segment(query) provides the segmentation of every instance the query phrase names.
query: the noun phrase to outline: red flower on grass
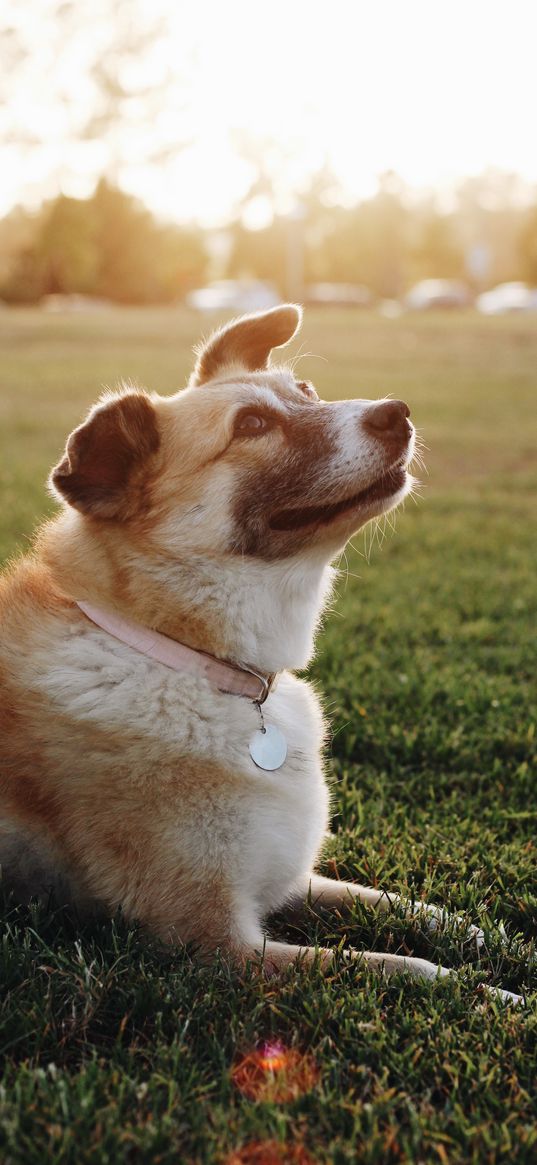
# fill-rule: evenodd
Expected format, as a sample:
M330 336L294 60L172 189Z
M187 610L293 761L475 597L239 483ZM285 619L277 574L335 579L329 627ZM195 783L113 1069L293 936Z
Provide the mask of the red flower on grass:
M226 1160L225 1165L315 1165L315 1161L301 1144L293 1144L272 1140L260 1142L250 1142L241 1149L234 1152Z
M296 1049L289 1049L279 1041L272 1041L264 1044L241 1058L232 1069L232 1080L237 1089L248 1099L256 1101L268 1101L279 1103L289 1102L315 1087L319 1077L319 1069L311 1056L302 1054ZM236 1150L226 1159L225 1165L315 1165L314 1159L300 1142L281 1142L273 1140L251 1142Z
M249 1099L285 1103L309 1091L316 1085L319 1075L318 1067L310 1056L301 1054L297 1049L288 1049L278 1041L265 1044L242 1058L232 1069L232 1080L240 1092Z

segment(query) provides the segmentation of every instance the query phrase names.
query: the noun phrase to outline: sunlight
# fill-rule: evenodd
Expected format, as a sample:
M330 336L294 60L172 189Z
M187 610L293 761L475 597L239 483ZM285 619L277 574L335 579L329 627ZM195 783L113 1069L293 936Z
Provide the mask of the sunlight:
M533 13L528 0L514 0L507 23L502 8L477 0L470 6L457 0L446 10L419 0L381 0L373 7L347 0L333 0L329 25L324 4L275 0L261 32L246 0L223 6L202 0L194 8L171 0L138 0L128 34L143 43L115 67L107 0L80 9L69 25L54 21L50 0L26 0L13 8L12 22L23 38L29 53L10 79L10 122L4 110L3 183L0 210L6 211L15 201L36 202L37 192L89 194L99 172L108 171L164 218L197 220L207 226L224 222L250 188L255 161L278 149L273 205L284 211L291 209L313 172L329 164L349 199L370 194L379 173L393 168L410 186L447 186L460 176L494 164L537 180L537 160L528 129L528 114L532 104L533 38L521 33ZM89 133L84 128L97 92L90 65L96 54L111 63L112 90L115 76L127 95L121 126L105 139L96 123Z

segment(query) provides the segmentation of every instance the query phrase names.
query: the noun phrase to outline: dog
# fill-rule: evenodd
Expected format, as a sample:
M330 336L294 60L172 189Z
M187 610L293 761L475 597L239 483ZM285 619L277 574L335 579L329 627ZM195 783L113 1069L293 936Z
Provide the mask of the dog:
M298 960L330 966L334 953L272 940L264 931L265 918L276 909L306 901L342 909L355 899L381 909L397 900L391 893L322 877L315 870L328 828L329 797L321 762L325 728L319 701L311 685L292 674L311 658L316 627L334 583L332 563L352 534L376 516L394 509L410 491L415 436L407 405L396 399L323 402L309 382L297 380L288 367L270 365L271 352L291 340L301 323L301 310L291 303L228 323L200 348L188 387L165 399L130 385L105 395L71 436L49 484L62 509L37 535L33 551L6 571L0 589L1 856L6 884L23 900L54 885L78 904L95 902L137 921L164 942L191 943L202 959L219 952L239 964L254 960L272 973ZM427 960L387 953L350 951L348 955L389 974L401 971L429 980L451 973ZM435 926L445 918L441 908L420 906Z

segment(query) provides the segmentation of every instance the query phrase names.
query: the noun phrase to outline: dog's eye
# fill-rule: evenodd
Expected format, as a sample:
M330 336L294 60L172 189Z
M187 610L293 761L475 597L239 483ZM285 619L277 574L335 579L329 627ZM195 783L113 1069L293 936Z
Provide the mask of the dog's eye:
M310 383L305 381L296 382L297 388L306 396L313 400L318 400L318 394Z
M270 422L268 418L257 412L249 411L241 414L237 417L234 427L234 436L256 437L265 432L270 426Z

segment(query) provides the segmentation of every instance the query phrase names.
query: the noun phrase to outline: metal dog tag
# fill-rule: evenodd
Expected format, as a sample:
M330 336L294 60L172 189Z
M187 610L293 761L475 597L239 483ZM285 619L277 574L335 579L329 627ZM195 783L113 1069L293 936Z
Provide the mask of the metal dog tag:
M264 730L257 730L249 740L249 752L256 766L264 770L272 771L281 767L287 758L287 742L282 732L276 727L272 725L267 725Z

